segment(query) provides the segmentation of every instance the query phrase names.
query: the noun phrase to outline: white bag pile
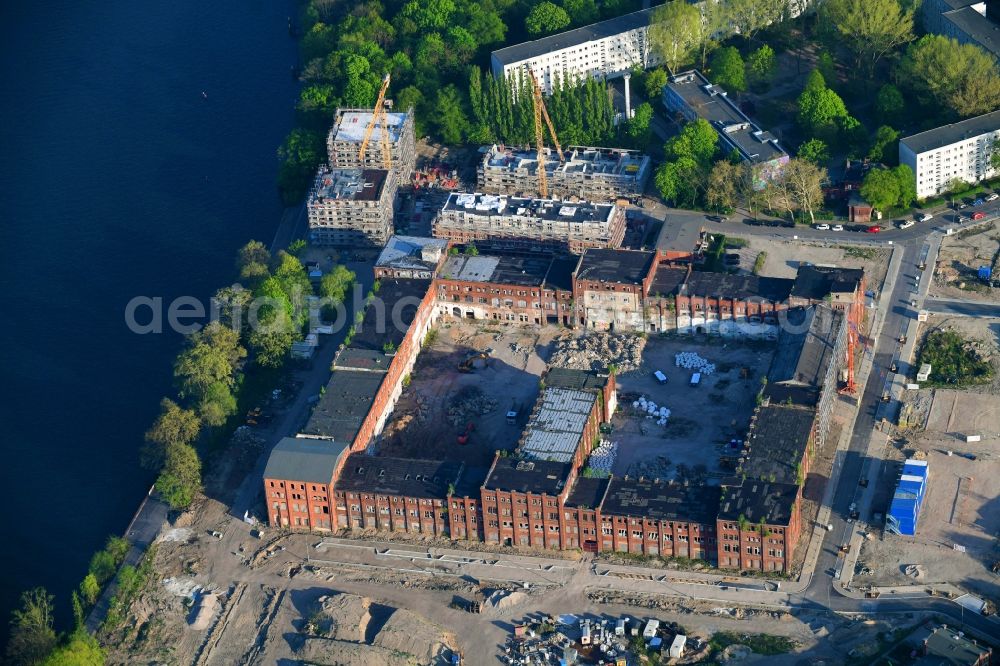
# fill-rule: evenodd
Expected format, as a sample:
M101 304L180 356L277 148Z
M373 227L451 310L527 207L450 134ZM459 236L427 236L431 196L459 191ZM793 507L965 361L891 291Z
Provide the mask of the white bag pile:
M654 402L646 399L642 394L638 400L632 403L633 408L641 412L645 412L647 419L656 419L658 425L662 426L666 425L667 420L671 414L671 410L664 406L659 406Z
M680 352L675 355L675 366L696 371L704 375L711 375L715 370L715 365L695 352Z
M600 445L591 452L588 462L588 467L597 472L604 474L610 474L616 458L618 447L618 443L602 440Z

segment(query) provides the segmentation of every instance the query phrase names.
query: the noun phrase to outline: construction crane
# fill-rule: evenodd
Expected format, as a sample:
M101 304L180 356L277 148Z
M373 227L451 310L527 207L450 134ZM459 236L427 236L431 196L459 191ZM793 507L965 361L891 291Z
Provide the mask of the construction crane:
M855 376L855 360L858 345L861 339L860 326L863 318L864 308L862 287L859 286L853 302L847 309L845 325L847 329L847 346L846 357L847 375L845 384L840 392L844 394L855 395L857 391Z
M543 101L541 88L532 70L528 68L528 73L533 85L534 119L535 137L537 150L539 193L542 198L548 198L547 176L545 170L544 141L542 123L543 117L555 146L557 156L561 164L565 161L555 130Z
M380 142L384 167L387 171L392 168L392 161L390 149L389 128L388 117L385 110L387 105L385 97L390 81L390 74L386 73L380 88L370 122L367 126L359 150L359 163L364 166L365 155L375 127L381 122Z

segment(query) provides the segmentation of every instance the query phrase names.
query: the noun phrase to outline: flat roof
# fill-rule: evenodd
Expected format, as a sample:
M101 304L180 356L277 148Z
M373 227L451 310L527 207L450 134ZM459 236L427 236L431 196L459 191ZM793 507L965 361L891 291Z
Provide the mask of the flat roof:
M656 248L661 251L669 251L693 253L699 244L701 239L702 226L689 220L671 220L668 213L668 219L664 220L657 237Z
M283 437L274 447L269 455L263 475L265 479L284 480L328 484L333 480L333 474L340 459L348 449L349 442L338 442L328 439Z
M1000 109L993 112L929 130L900 139L900 145L905 145L912 151L917 154L937 149L951 144L995 131L1000 130Z
M738 521L741 516L751 523L759 523L763 517L765 524L788 526L798 493L798 486L794 484L772 483L748 478L740 483L737 479L735 484L724 486L718 517L727 521Z
M589 370L553 367L548 369L544 376L546 386L588 391L603 391L607 385L610 378L607 372L597 372Z
M983 49L992 54L995 58L1000 57L1000 25L981 14L972 6L966 6L943 13L943 17L952 23Z
M482 254L475 256L468 256L460 254L447 257L439 272L439 276L450 279L473 282L489 282L498 284L519 285L537 287L543 284L552 264L552 258L544 255L526 256L499 254Z
M688 272L688 268L683 268L660 264L658 266L649 290L649 295L662 297L674 295L679 289L686 279Z
M667 88L675 93L701 118L707 121L738 148L745 158L756 163L774 160L787 154L778 144L775 137L755 124L728 97L725 91L719 86L712 85L698 70L690 70L674 75L668 79Z
M447 249L448 241L444 239L398 235L393 235L389 239L380 254L376 262L376 267L389 267L405 269L426 270L434 270L440 257Z
M463 470L463 463L455 461L438 461L404 458L373 456L362 453L352 453L347 459L333 489L339 491L421 498L445 499L450 485L457 482Z
M778 346L767 374L769 383L789 382L818 388L822 386L833 356L843 317L842 313L824 305L817 305L807 308L788 311L788 326L783 326L779 335Z
M611 478L593 478L581 476L577 478L565 502L565 506L578 508L595 509L602 504L610 482Z
M791 296L813 300L821 300L831 294L843 293L850 294L855 292L864 276L864 270L838 267L809 265L799 267L790 292Z
M484 489L501 490L556 496L561 493L572 470L572 466L568 463L539 460L521 460L509 457L498 457L484 483Z
M335 368L302 433L328 437L339 443L350 445L353 441L371 408L378 390L385 376L385 372L375 372Z
M335 116L335 122L331 129L330 136L333 141L359 143L363 140L365 131L372 118L374 109L337 109ZM408 113L385 113L386 123L389 133L390 142L395 143L399 141L402 128L406 121ZM370 144L377 145L381 139L384 124L380 123L374 127L370 140Z
M716 486L692 485L658 480L623 477L612 479L601 509L603 515L640 517L657 520L672 520L714 525L719 507L720 488Z
M811 435L816 414L815 409L808 407L771 404L760 407L756 414L756 420L752 425L747 436L750 448L748 459L739 471L748 478L795 485L800 483L798 466L801 462Z
M524 457L536 460L549 460L561 462L570 462L574 458L589 417L598 396L594 392L547 386L540 395L517 449Z
M515 197L477 193L451 193L443 206L442 211L458 211L466 214L485 217L498 216L520 216L557 222L592 223L607 223L615 212L615 205L588 202L568 203L558 200Z
M560 255L553 258L548 274L546 275L545 284L554 289L563 291L572 292L573 288L573 276L579 264L579 257L573 256Z
M921 651L926 651L926 655L920 656L913 662L913 666L972 666L980 662L983 657L991 654L991 648L987 645L981 646L966 636L960 635L956 629L942 625L932 630L924 629L915 633L906 642L917 649L919 655Z
M410 325L414 319L420 303L433 282L429 279L401 279L381 278L379 282L380 288L373 301L365 308L363 321L355 327L355 332L349 348L385 351L387 345L397 348L401 343Z
M795 280L784 278L764 277L751 274L734 274L704 271L692 271L679 292L688 296L720 296L743 299L759 297L771 302L782 302L787 300Z
M655 8L635 12L553 35L492 51L491 57L502 65L516 63L563 49L649 26L650 17Z
M650 157L634 150L611 148L571 146L562 152L564 161L560 162L552 148L544 148L546 173L584 176L638 178L650 162ZM484 155L482 166L485 170L512 172L523 171L529 174L537 173L538 161L537 152L493 144Z
M310 193L309 204L321 204L340 201L344 202L359 201L379 201L389 172L379 169L332 169L322 165L319 170L314 184L314 188Z
M598 248L589 248L584 253L577 270L577 279L623 284L640 285L649 274L654 262L656 254L652 252L629 250Z

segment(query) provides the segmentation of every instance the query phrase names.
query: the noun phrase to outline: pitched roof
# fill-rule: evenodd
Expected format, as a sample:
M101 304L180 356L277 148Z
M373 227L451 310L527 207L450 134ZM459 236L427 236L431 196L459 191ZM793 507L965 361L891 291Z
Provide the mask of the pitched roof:
M263 475L265 479L284 480L327 484L331 483L338 462L348 448L348 444L325 439L283 437L275 446L270 453Z

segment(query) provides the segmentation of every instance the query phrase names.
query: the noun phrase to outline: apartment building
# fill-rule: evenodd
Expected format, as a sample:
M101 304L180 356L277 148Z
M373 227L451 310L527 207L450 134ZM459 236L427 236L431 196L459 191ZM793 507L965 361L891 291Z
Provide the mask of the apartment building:
M570 203L548 199L509 197L484 194L451 193L433 222L433 236L458 243L474 243L478 246L500 250L560 251L578 254L591 247L619 247L623 240L626 226L624 208L618 205L586 202Z
M950 37L964 44L973 44L992 54L994 58L1000 59L1000 5L994 0L987 2L980 0L927 0L920 4L919 12L924 29L930 33Z
M638 66L645 70L660 63L660 58L649 48L648 29L653 9L646 9L579 28L500 49L491 53L491 68L495 77L511 77L526 69L531 69L545 92L550 93L556 80L563 81L581 80L588 77L607 79L619 77Z
M451 315L455 317L525 323L572 325L574 316L573 297L573 275L580 258L572 256L493 254L479 254L475 256L456 254L446 258L435 276L437 306L442 315Z
M335 169L385 169L382 142L382 132L389 132L389 146L392 168L399 182L408 182L415 168L415 150L414 117L412 109L402 113L385 113L385 126L380 122L374 126L363 161L359 150L373 115L373 109L336 109L335 118L327 137L328 165Z
M393 231L393 220L398 185L395 172L378 169L332 169L327 166L321 166L307 202L308 221L311 243L319 245L354 246L381 246L387 242Z
M549 193L552 198L577 199L589 201L615 201L621 199L634 199L641 195L652 170L650 158L634 150L570 146L564 153L562 161L553 149L545 148L545 170ZM536 193L538 189L538 165L537 152L494 145L487 150L477 169L477 189L485 193L524 196Z
M690 70L670 77L663 91L663 102L667 109L689 122L700 118L710 123L721 139L720 149L723 154L735 151L743 161L751 163L758 168L758 186L762 187L765 181L776 175L790 158L774 136L759 127L743 113L722 88L711 83L698 70Z
M1000 170L994 168L991 159L995 151L1000 150L1000 110L933 129L901 139L899 143L899 162L910 166L915 175L917 195L920 199L932 197L953 188L960 182L972 184L1000 174Z

